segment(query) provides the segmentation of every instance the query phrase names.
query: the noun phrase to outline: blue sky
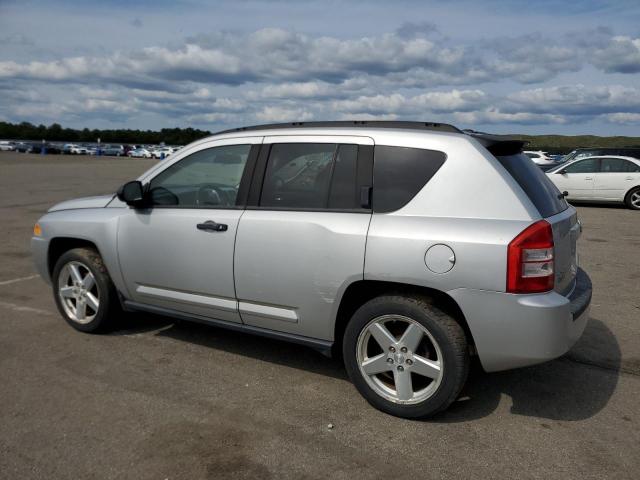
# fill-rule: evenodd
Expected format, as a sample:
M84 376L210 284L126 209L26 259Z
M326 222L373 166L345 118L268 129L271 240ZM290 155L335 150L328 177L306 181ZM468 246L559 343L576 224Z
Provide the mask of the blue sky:
M194 126L211 130L267 122L344 119L389 119L443 121L462 127L497 132L640 135L640 1L489 0L485 1L341 0L280 1L248 0L205 2L194 0L124 0L86 1L0 0L0 119L93 128L157 128Z

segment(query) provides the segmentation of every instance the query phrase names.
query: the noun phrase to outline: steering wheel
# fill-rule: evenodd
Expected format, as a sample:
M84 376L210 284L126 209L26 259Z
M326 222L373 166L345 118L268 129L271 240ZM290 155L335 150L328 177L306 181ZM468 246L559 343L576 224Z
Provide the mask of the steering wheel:
M196 205L201 206L217 206L222 205L226 206L229 205L229 199L226 193L221 189L219 185L208 183L200 186L196 194Z

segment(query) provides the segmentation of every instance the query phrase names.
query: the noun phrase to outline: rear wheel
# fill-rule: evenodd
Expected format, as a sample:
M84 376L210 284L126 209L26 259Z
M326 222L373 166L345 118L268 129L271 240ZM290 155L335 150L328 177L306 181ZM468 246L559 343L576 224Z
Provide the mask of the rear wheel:
M360 307L347 326L343 343L343 354L346 368L350 378L359 391L371 405L387 413L404 418L420 418L430 416L447 408L458 396L466 380L469 364L468 348L464 331L454 319L439 309L428 298L397 296L377 297Z
M103 263L102 259L97 251L89 248L77 248L65 252L57 261L52 274L54 296L58 309L67 322L74 328L80 331L92 333L107 330L115 324L115 320L121 312L116 290Z
M640 210L640 187L635 187L628 192L625 198L625 202L628 207L635 210Z

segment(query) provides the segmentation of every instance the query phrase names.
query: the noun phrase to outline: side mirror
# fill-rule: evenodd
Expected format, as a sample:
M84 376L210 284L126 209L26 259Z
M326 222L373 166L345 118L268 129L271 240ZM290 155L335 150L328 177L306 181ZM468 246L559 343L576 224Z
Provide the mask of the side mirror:
M136 180L137 181L131 181L126 183L119 188L117 194L118 199L124 202L129 206L138 207L143 203L144 197L143 187L141 182Z

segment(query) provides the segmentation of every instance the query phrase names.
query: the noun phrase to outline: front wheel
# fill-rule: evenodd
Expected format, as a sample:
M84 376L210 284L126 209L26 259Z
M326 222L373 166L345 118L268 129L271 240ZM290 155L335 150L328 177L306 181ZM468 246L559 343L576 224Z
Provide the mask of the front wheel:
M346 368L352 382L369 403L379 410L402 418L424 418L435 414L447 408L458 396L466 380L469 366L468 346L464 331L454 319L435 306L429 298L392 295L378 297L366 303L358 309L347 326L343 343L343 354Z
M635 187L628 192L626 196L625 201L626 205L631 209L640 210L640 187Z
M70 325L77 330L92 333L107 330L115 324L115 320L121 312L116 290L103 263L102 259L97 251L89 248L77 248L65 252L57 261L52 274L52 282L56 304L61 314Z

